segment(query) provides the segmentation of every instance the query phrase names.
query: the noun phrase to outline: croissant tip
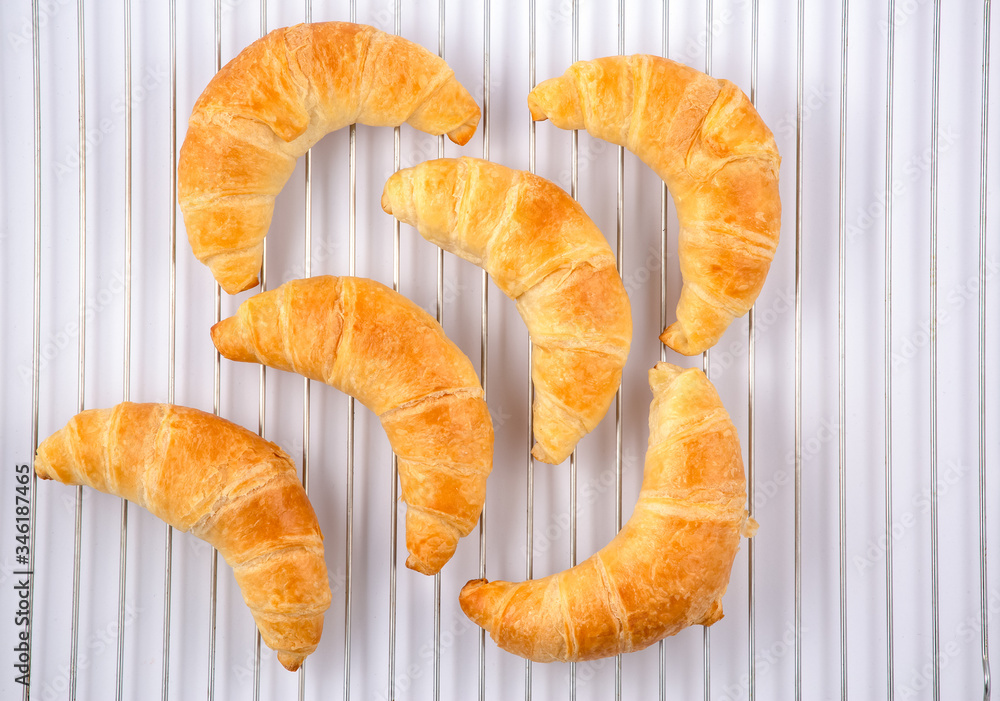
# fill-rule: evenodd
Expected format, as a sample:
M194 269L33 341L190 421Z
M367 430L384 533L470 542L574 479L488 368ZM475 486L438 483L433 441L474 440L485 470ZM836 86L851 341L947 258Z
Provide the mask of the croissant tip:
M543 447L540 442L536 442L531 451L532 456L537 460L548 464L557 465L565 461L568 454L560 458L558 455L554 455Z
M227 280L217 279L220 285L225 292L230 295L235 295L253 288L259 284L259 280L256 273L251 277L246 279L241 282L235 282L231 280Z
M210 334L213 343L222 356L230 360L246 362L257 362L258 358L250 346L244 342L239 317L233 316L222 320L211 327Z
M659 338L662 342L676 352L686 356L695 356L707 350L708 346L704 347L693 344L678 322L675 322L662 332Z
M530 115L533 121L543 121L547 119L547 114L540 104L535 92L532 91L527 98Z
M448 136L451 141L459 146L463 146L471 140L476 131L479 119L478 110L475 119L468 121L452 131L448 132Z
M37 455L33 464L35 473L39 479L48 480L53 479L51 472L50 466Z
M484 578L479 578L477 579L469 580L462 588L460 592L460 600L473 592L480 587L488 583L488 581Z
M222 320L212 325L210 329L210 336L214 346L218 349L225 357L228 349L224 348L225 344L227 327L231 326L233 322L231 321L232 317Z
M677 366L665 361L661 361L656 364L650 372L666 376L671 380L683 372L684 368Z
M478 611L482 608L478 593L481 588L488 584L488 580L484 578L480 578L467 581L460 591L459 598L460 606L467 616L478 623Z
M297 671L301 666L305 658L303 655L289 652L278 652L277 655L278 660L286 670L293 672Z
M435 567L414 556L413 554L409 554L404 564L407 568L422 574L430 576L436 574L440 571L441 566Z

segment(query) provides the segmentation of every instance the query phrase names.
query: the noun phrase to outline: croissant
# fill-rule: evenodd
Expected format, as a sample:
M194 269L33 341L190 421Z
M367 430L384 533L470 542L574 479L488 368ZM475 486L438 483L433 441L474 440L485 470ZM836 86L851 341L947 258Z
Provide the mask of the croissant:
M678 353L695 356L715 344L734 319L747 313L761 290L777 246L780 226L778 175L780 159L773 136L745 95L731 81L715 79L679 63L649 55L611 57L574 63L563 76L542 82L529 94L528 103L533 120L551 119L558 128L585 129L594 136L628 148L664 180L673 197L680 225L679 258L683 284L677 308L677 319L659 338Z
M331 596L319 524L290 458L277 446L233 423L195 409L166 404L138 404L125 402L109 409L83 411L39 446L34 466L39 478L86 486L133 501L180 531L190 532L214 546L229 564L265 643L277 652L279 662L293 672L318 645Z
M537 662L589 660L642 649L693 624L711 625L722 617L722 602L741 535L752 535L757 526L745 511L745 482L737 434L712 385L701 371L660 363L648 373L654 397L649 416L650 434L641 492L632 517L612 541L592 557L573 568L545 578L518 583L472 580L461 589L460 606L473 622L488 630L499 647Z
M263 240L271 222L275 199L292 173L297 159L329 132L357 122L373 126L398 126L404 122L433 135L447 134L456 143L465 144L474 134L480 115L479 108L443 60L416 44L365 25L342 22L325 22L277 29L247 47L212 79L194 106L179 160L179 200L192 250L231 295L255 286L263 255Z
M433 160L393 174L384 187L382 209L418 229L426 239L485 269L505 295L515 300L533 343L532 376L535 386L533 456L554 465L566 459L582 436L591 431L604 416L619 385L630 344L632 330L629 301L606 239L578 204L556 185L528 172L514 170L477 158Z
M253 296L240 305L237 314L212 326L211 337L221 354L232 361L257 362L321 381L355 397L379 417L397 459L402 498L408 506L406 518L407 567L425 574L435 574L452 557L460 537L472 532L484 505L486 480L492 468L493 433L492 424L479 380L468 358L450 341L432 317L403 296L377 282L361 278L328 276L289 281L277 289Z

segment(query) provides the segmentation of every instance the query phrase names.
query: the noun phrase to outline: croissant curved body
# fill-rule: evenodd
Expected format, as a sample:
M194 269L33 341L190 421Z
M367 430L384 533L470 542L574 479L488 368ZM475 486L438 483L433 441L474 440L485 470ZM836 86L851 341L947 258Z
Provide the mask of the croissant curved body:
M778 175L780 159L773 136L745 95L732 82L715 79L672 60L647 55L610 57L574 63L563 76L541 82L529 95L528 102L533 120L549 119L562 129L586 129L590 134L629 149L663 179L674 199L680 224L679 257L683 285L677 308L677 321L665 330L660 339L679 353L694 356L715 344L733 320L747 313L760 293L778 242L780 226Z
M559 187L538 176L475 158L432 160L395 173L386 184L382 198L382 209L417 228L426 239L485 269L503 292L515 301L532 339L532 377L535 388L533 426L536 443L531 453L544 462L559 463L566 459L582 436L591 431L604 416L618 388L631 341L632 327L629 300L615 266L615 258L603 235L578 204Z
M589 660L639 650L692 624L710 625L722 617L722 602L741 535L751 535L757 524L747 518L745 482L737 433L710 382L699 369L683 369L661 362L648 373L654 396L650 412L650 436L641 491L633 515L614 539L591 558L573 568L545 578L518 583L472 580L462 590L459 603L472 621L487 629L499 647L537 662Z
M397 458L402 497L408 506L406 518L407 567L425 574L434 574L452 557L460 537L469 534L477 522L484 503L487 477L492 468L493 428L479 380L468 358L450 341L432 317L403 296L377 282L361 278L324 276L291 281L276 289L253 296L240 305L237 314L212 327L212 339L222 355L234 361L255 362L304 375L352 395L379 416Z
M293 672L318 645L331 595L319 525L290 458L277 446L243 428L211 414L176 405L123 403L109 409L83 411L39 446L34 466L39 478L86 486L130 500L181 531L188 531L215 547L234 571L235 578L265 643L276 651L281 664Z
M432 135L448 134L455 143L465 144L475 132L480 110L443 60L412 42L365 25L343 22L324 22L277 29L247 47L212 79L194 106L179 161L179 200L192 250L231 295L255 286L263 255L263 240L269 227L276 197L293 171L298 158L327 133L355 123L377 126L397 126L405 122Z

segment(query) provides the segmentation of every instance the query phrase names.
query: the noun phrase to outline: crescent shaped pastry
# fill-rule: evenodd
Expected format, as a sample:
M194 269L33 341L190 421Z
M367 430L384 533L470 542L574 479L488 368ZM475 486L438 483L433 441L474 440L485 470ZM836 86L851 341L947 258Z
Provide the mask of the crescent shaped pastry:
M271 221L275 199L294 170L296 160L327 133L355 123L377 126L398 126L405 122L432 135L447 134L455 143L464 144L473 136L480 117L479 108L445 62L417 44L365 25L342 22L326 22L276 29L247 47L212 79L194 106L179 161L179 200L192 250L231 295L255 286L263 255L263 241Z
M745 95L731 82L713 78L672 60L646 55L610 57L574 63L563 76L544 81L529 94L528 103L533 120L550 119L558 128L585 129L592 135L628 148L663 179L674 199L680 224L679 258L683 284L677 308L677 321L662 332L661 341L685 356L699 354L716 343L730 323L750 310L762 287L778 243L780 224L778 177L780 159L773 136Z
M284 667L294 672L318 645L331 596L319 524L290 458L277 446L243 428L214 415L181 406L165 404L137 404L125 402L109 409L83 411L39 446L34 466L39 478L86 486L133 501L178 530L192 533L215 547L229 564L262 637Z
M436 573L452 557L460 537L469 534L479 519L485 499L486 480L492 468L493 430L482 388L470 361L445 335L440 325L428 314L406 298L379 283L362 278L325 276L291 281L276 289L255 295L241 304L235 315L214 325L211 332L216 347L226 359L261 363L323 382L355 397L378 416L396 455L403 501L408 505L406 520L407 567L427 575Z
M566 459L582 436L592 430L604 416L618 388L631 341L632 327L629 300L615 265L615 258L603 234L574 200L555 184L528 172L513 170L478 158L436 159L396 173L387 181L382 198L382 209L416 228L427 240L485 269L500 289L515 302L532 339L532 377L535 388L533 415L535 443L531 453L541 461L556 464Z
M692 624L710 625L722 618L722 602L741 535L752 535L757 526L747 515L745 481L737 434L713 386L699 369L683 369L661 362L648 373L654 397L649 416L650 434L642 487L633 515L614 539L594 556L573 568L545 578L518 583L472 580L460 593L460 605L472 621L486 629L500 648L538 662L588 660L639 650Z

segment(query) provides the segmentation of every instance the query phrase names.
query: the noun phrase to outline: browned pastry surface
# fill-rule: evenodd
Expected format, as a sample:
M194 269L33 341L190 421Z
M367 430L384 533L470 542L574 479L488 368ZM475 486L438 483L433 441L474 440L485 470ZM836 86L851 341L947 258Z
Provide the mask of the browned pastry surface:
M406 520L407 566L425 574L434 574L452 557L460 537L469 534L477 522L484 503L487 477L492 468L493 428L480 383L469 359L446 337L440 325L421 308L384 285L364 278L323 276L289 282L276 289L253 296L241 304L236 314L212 327L212 339L222 355L232 360L260 363L299 374L330 385L353 396L379 416L397 458L403 499L408 505Z
M331 600L321 534L314 511L297 476L293 461L277 446L225 419L193 409L169 404L137 404L125 402L109 409L83 411L39 446L34 466L39 478L86 486L131 500L179 530L188 531L215 547L229 564L265 643L276 651L281 664L293 672L318 645L323 627L323 616Z
M471 138L479 121L480 109L443 60L415 43L365 25L342 22L324 22L277 29L245 48L210 81L193 109L179 161L179 200L192 250L231 295L255 286L262 259L263 240L271 222L275 199L294 170L296 160L327 133L355 123L377 126L409 125L433 135L447 134L455 143L464 144Z
M749 311L761 290L778 243L780 224L778 177L780 159L773 136L745 95L732 82L713 78L679 63L647 54L604 58L574 63L563 76L544 81L529 94L528 102L533 120L550 119L558 128L585 129L595 136L629 149L664 179L676 205L680 225L679 258L684 283L677 309L677 321L666 329L660 339L679 353L694 356L715 344L733 320Z
M461 590L460 604L470 619L487 630L499 647L537 662L589 660L639 650L692 624L710 625L722 617L722 602L741 535L751 535L757 526L746 513L746 486L737 433L713 386L699 369L683 369L661 362L648 373L654 397L649 415L650 435L641 491L632 517L614 539L591 558L573 568L544 578L517 583L473 579Z
M514 301L528 328L533 348L531 373L535 388L533 427L536 443L531 453L539 460L558 464L567 458L582 436L591 431L605 415L619 385L630 344L632 328L629 300L615 266L615 258L604 236L579 205L555 184L535 175L475 158L432 160L395 173L386 184L382 198L382 209L417 228L426 239L485 269L500 289Z

